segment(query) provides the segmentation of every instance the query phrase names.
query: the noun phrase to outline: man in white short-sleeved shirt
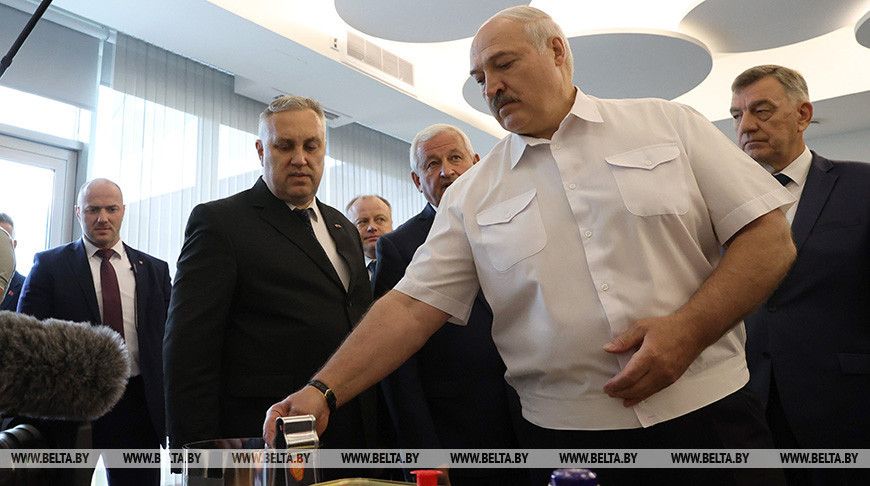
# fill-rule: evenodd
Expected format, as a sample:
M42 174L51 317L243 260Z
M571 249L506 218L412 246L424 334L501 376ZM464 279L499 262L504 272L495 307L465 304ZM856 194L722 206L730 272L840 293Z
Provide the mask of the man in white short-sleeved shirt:
M472 71L496 119L511 133L491 153L446 192L431 232L397 288L377 303L347 341L316 377L331 388L339 404L399 364L448 319L462 323L479 285L487 296L494 311L493 337L507 366L507 378L522 396L526 447L648 447L747 448L770 447L769 433L757 413L757 400L742 389L748 378L743 352L743 328L740 322L778 283L795 257L783 212L794 198L762 170L697 113L686 107L659 100L602 101L586 96L573 86L570 49L561 30L547 15L534 8L516 7L497 14L480 28L471 49ZM270 419L286 413L315 413L321 428L328 417L325 398L306 388L272 407ZM609 484L630 484L639 479L610 470Z
M675 313L699 287L722 258L720 248L743 226L792 200L788 192L717 130L691 109L671 103L645 100L605 101L588 97L578 91L574 106L551 140L512 135L502 140L467 178L458 180L444 198L429 237L395 289L442 310L464 324L478 286L489 298L494 314L493 336L508 368L508 379L521 395L525 419L540 426L555 429L622 429L648 426L686 414L741 388L749 379L743 353L743 326L734 326L702 352L695 362L676 382L634 406L624 407L604 391L605 383L627 365L631 353L610 354L601 347L641 319ZM632 119L640 129L618 129Z

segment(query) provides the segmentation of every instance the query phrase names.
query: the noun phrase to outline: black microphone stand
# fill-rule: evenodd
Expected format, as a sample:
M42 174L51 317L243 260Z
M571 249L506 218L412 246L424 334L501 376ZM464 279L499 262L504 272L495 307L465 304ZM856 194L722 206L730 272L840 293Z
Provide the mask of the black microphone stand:
M34 13L31 18L18 37L6 55L0 61L0 78L4 74L7 68L11 65L13 57L15 56L22 45L53 0L43 0Z

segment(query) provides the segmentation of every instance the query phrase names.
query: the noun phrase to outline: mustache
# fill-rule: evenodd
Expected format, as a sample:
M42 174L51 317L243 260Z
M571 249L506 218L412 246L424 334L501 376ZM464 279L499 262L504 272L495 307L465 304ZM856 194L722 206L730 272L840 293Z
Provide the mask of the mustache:
M492 98L489 103L493 113L497 113L500 108L506 104L519 101L519 99L513 96L499 90Z

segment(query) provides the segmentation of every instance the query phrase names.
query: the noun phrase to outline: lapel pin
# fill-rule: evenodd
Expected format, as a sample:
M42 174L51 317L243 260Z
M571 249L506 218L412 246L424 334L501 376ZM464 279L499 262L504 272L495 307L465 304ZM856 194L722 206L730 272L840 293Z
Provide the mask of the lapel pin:
M334 227L337 228L342 228L342 226L340 224L336 223L334 223Z

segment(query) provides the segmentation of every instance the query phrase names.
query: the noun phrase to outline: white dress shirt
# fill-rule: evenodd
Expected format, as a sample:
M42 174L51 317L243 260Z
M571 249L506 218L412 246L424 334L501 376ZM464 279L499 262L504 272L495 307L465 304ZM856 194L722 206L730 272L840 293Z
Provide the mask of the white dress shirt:
M309 216L315 236L331 262L339 277L346 291L349 287L350 277L350 271L344 259L339 255L334 241L330 235L315 199L308 208L298 208L299 209L310 209ZM292 209L297 209L294 205L287 203L288 207Z
M115 252L110 261L116 273L119 286L121 300L124 330L124 337L131 360L131 376L136 376L140 374L136 310L135 283L135 277L132 265L125 250L123 242L119 240L112 248ZM103 315L103 300L101 284L100 267L103 259L96 253L99 249L88 240L83 238L85 248L95 288L100 314Z
M691 108L662 100L598 100L577 91L574 105L550 141L510 134L446 191L425 245L421 246L396 289L448 313L462 323L467 319L479 285L494 311L493 338L507 367L506 378L520 394L524 418L539 426L554 429L595 430L645 427L695 411L741 388L749 380L743 351L745 333L741 323L704 351L677 382L630 409L603 393L604 383L623 368L632 354L607 354L601 346L642 318L670 315L683 305L708 277L721 259L721 245L753 219L793 202L791 195L711 124Z
M766 164L762 164L771 174L775 175L780 173L788 176L792 180L785 186L794 197L797 202L790 207L786 213L786 217L789 223L792 224L800 199L803 190L805 186L812 160L812 154L806 145L804 151L784 169L778 173L774 173L774 169Z

